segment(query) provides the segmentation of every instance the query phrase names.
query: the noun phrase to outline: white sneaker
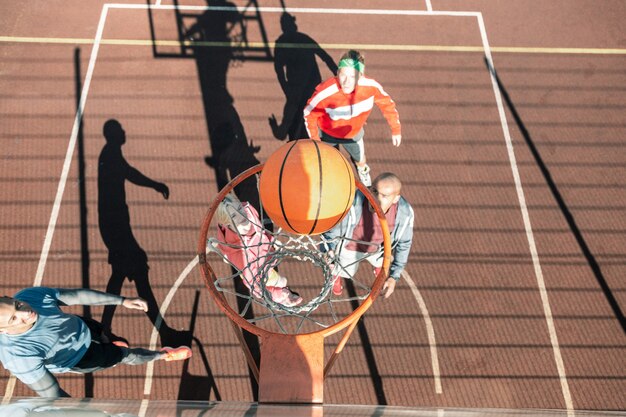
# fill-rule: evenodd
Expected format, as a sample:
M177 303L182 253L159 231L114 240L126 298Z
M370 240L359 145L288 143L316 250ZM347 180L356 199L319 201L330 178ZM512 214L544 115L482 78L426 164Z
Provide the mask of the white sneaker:
M279 287L286 287L287 285L287 278L282 276L279 276L279 277L274 285L274 286Z
M366 187L370 187L371 186L370 167L367 165L365 165L361 167L357 166L357 170L360 180Z

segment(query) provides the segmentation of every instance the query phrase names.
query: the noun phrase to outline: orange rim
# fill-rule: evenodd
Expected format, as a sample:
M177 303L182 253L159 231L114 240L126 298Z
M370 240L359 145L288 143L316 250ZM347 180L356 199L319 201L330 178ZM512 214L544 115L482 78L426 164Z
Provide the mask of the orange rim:
M241 173L222 189L212 201L203 220L197 251L200 268L203 280L210 294L220 309L238 326L260 337L272 334L283 334L268 331L250 323L233 310L222 293L215 287L214 283L217 278L206 256L206 243L212 219L219 204L224 198L229 193L239 184L250 177L262 171L264 164L259 164ZM376 278L369 294L355 310L341 320L326 328L311 332L298 334L320 334L324 337L337 333L356 321L364 314L378 296L385 282L389 269L391 258L391 242L387 223L385 217L376 200L365 186L359 181L355 180L356 186L365 196L374 208L383 230L384 255L382 268Z

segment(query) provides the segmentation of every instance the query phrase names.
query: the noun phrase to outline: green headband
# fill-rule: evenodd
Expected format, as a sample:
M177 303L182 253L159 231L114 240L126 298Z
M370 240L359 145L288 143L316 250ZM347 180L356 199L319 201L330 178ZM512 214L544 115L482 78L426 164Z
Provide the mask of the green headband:
M362 73L364 72L364 64L356 60L349 58L344 58L339 61L338 68L342 68L346 67L349 68L353 68Z

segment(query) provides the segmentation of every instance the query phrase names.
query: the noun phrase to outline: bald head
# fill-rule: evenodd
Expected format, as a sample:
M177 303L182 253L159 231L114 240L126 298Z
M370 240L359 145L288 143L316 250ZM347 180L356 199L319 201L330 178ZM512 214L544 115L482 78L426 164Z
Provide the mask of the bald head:
M390 172L384 172L376 177L373 182L373 187L375 187L379 184L383 184L393 186L397 193L400 194L401 190L402 184L399 178L394 174Z
M402 185L400 180L394 173L386 172L377 176L374 180L371 189L378 201L384 213L386 213L392 205L397 203L400 199L401 195L401 189Z

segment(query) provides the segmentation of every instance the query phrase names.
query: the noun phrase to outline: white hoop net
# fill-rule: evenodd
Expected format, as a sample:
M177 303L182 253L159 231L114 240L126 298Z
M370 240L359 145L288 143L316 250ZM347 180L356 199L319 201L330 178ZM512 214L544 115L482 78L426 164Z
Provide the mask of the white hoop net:
M207 239L207 259L216 275L214 287L225 296L231 308L248 321L269 331L290 334L308 333L329 327L346 317L369 296L376 277L372 264L382 264L383 245L353 240L342 236L330 237L326 235L294 235L281 230L271 231L272 222L261 209L258 218L240 207L237 211L267 238L252 243L236 229L232 229L229 241L218 230L217 221L213 219ZM296 305L284 302L276 297L275 282L280 282L286 278L289 292L297 292L302 298L302 302ZM350 251L345 247L350 243L357 244L363 253L356 259L343 256ZM333 285L337 276L342 276L343 292L339 295L333 293ZM233 214L228 214L233 221Z

